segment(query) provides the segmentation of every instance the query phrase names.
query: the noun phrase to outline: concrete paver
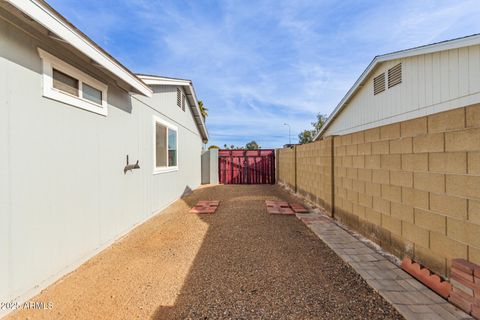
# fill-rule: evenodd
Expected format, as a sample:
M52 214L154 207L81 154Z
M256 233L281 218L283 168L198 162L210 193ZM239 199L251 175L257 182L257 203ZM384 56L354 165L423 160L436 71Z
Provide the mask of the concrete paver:
M320 213L309 213L307 214L297 214L298 218L303 221L311 230L356 271L364 278L367 283L377 291L401 313L407 319L474 319L448 302L425 286L388 259L342 228L332 219Z

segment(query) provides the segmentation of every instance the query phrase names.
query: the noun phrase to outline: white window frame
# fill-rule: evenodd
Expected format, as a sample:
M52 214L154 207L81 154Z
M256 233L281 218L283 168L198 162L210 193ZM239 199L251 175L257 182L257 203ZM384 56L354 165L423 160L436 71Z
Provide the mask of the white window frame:
M172 124L157 116L154 116L153 119L153 159L153 174L165 173L166 172L178 171L179 167L178 168L179 160L179 151L178 147L179 141L178 127ZM167 166L161 167L156 166L156 123L163 125L167 128L166 140L167 154ZM176 132L176 153L177 151L176 157L177 159L176 166L168 166L168 130L172 130Z
M55 100L95 113L105 116L108 116L107 97L108 86L67 63L53 55L39 48L37 48L43 64L43 96ZM53 68L65 74L78 80L79 86L79 97L57 89L53 87ZM83 92L82 87L83 83L87 84L92 87L102 92L102 103L98 104L89 100L83 98Z

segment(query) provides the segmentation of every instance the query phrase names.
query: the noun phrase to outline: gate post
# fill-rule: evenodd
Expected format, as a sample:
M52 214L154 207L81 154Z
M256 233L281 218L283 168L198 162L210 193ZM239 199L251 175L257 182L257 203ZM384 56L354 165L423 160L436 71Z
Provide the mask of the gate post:
M219 170L218 153L218 149L213 149L209 150L203 152L201 156L201 184L219 184Z
M210 184L218 184L219 182L219 150L217 149L214 149L210 150L210 164L209 162L210 168Z

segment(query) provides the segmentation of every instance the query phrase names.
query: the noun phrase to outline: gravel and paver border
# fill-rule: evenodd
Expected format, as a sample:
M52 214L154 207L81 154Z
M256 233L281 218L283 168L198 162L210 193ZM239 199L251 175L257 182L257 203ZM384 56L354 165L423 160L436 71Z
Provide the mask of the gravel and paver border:
M318 213L296 214L296 216L303 222L324 242L359 274L374 289L386 300L390 303L407 319L474 319L451 304L397 266L379 252L359 239L342 227L334 220L324 214Z

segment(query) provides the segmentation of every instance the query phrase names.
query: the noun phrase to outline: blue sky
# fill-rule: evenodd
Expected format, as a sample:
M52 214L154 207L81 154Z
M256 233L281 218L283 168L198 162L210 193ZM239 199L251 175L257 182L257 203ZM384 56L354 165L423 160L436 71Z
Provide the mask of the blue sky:
M198 96L209 109L207 124L210 135L210 144L244 145L248 141L255 140L263 147L278 147L288 142L288 127L282 123L290 123L293 143L299 132L309 127L318 112L329 114L375 55L480 32L480 7L478 0L454 1L407 0L399 1L334 1L274 0L212 1L86 0L48 0L50 4L90 37L134 72L192 79Z

